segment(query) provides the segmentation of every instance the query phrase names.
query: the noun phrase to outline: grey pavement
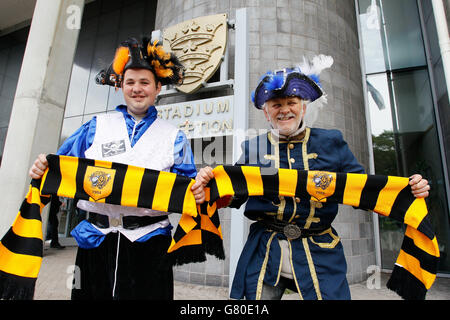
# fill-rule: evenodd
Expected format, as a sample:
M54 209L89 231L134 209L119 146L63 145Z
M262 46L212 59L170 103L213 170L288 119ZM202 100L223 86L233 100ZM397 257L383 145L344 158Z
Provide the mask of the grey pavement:
M43 262L37 282L34 299L37 300L70 300L70 289L67 288L71 285L73 265L75 261L76 247L70 246L62 250L45 247ZM197 285L179 282L176 281L174 288L174 300L229 300L228 288ZM353 300L402 300L397 294L386 288L386 284L389 274L381 273L381 279L379 288L369 289L365 281L361 283L354 284L350 286L351 294ZM438 277L432 288L427 292L426 300L450 300L450 278ZM283 295L283 300L295 300L300 299L296 293Z

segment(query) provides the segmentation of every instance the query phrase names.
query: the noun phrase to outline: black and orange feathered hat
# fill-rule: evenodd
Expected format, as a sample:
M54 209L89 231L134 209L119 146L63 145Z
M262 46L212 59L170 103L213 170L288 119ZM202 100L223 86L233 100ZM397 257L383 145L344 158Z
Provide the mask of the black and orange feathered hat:
M115 87L120 87L125 71L131 68L151 70L162 85L175 84L182 84L184 76L184 68L175 55L164 50L161 42L157 41L151 42L149 38L144 37L141 44L134 38L130 38L123 42L116 50L113 61L109 67L105 70L101 70L97 75L96 80L97 84L114 86Z

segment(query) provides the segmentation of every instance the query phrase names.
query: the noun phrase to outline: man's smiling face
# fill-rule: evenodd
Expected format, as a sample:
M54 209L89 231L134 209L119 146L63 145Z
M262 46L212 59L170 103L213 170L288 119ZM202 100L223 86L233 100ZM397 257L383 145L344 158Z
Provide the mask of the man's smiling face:
M122 89L127 108L128 113L137 119L139 119L145 116L149 107L154 105L155 100L161 89L161 83L156 81L152 71L145 69L127 69L124 75Z
M298 97L283 97L279 98L275 98L267 101L263 109L265 115L267 120L271 123L272 128L278 129L280 134L283 135L288 136L293 133L299 128L304 116L306 109L306 103Z

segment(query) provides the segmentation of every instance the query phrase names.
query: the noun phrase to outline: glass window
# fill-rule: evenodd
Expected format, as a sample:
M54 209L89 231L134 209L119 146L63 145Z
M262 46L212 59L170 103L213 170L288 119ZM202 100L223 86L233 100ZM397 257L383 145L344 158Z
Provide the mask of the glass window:
M426 65L425 54L417 4L416 0L382 0L380 3L385 25L385 43L387 64L391 70Z
M368 76L367 77L368 99L370 114L372 121L372 134L377 136L385 131L392 132L393 128L392 121L390 96L389 93L388 81L386 73L382 73Z
M397 130L399 134L424 133L434 126L434 120L433 104L428 77L428 73L426 69L420 69L420 70L397 72L392 75L392 85L397 108L398 126Z
M95 41L95 51L93 57L92 65L90 71L89 82L85 109L85 113L91 113L106 112L108 102L109 86L98 85L95 80L98 72L109 65L113 59L115 50L117 46L116 43L116 35L111 33L112 34L105 34L100 37L97 37Z
M0 52L0 75L4 75L6 69L8 56L9 50L8 48L4 49L1 49Z
M89 69L83 69L81 66L74 64L72 69L71 80L72 85L69 88L67 98L66 100L65 117L70 117L84 114L83 113L85 104L87 88L87 84L89 75Z
M368 100L370 113L372 136L373 154L376 174L400 176L398 158L394 133L393 110L391 104L389 81L388 77L386 73L367 76ZM395 262L402 244L404 232L401 224L392 219L379 216L382 263L382 268L392 268Z
M359 0L361 33L366 68L367 90L371 126L375 173L384 175L409 176L418 172L428 180L431 187L430 195L427 199L427 205L438 241L441 254L438 272L450 272L450 236L449 215L442 163L429 76L425 56L417 4L415 0ZM382 267L388 269L392 268L398 255L403 240L404 225L388 218L380 217L380 232Z
M8 128L6 127L1 128L0 126L0 150L3 150L4 145L5 143L7 131ZM2 154L3 156L3 151L0 154L0 164L1 166Z
M108 111L115 110L115 108L119 105L125 104L125 102L121 89L116 89L111 87L109 88L108 105Z
M22 43L11 47L9 52L8 59L8 63L6 67L5 74L9 75L11 77L16 79L16 81L19 77L21 67L25 49L26 43Z
M27 27L1 37L0 38L0 165L3 152L4 146L8 129L10 117L16 90L19 74L21 68L29 27Z
M409 176L417 172L427 178L431 186L430 195L427 199L427 205L441 251L440 265L438 271L443 272L450 272L450 226L448 220L449 210L447 203L442 161L441 161L439 145L429 81L427 69L418 70L395 73L392 75L393 91L396 103L395 105L398 119L398 125L395 131L395 136L398 146L397 153L401 159L400 166L401 176Z
M386 70L392 70L426 65L425 55L417 5L416 0L360 0L359 2L361 33L365 58L367 74L382 72Z
M95 41L93 37L79 37L73 66L68 94L66 101L65 117L70 117L80 115L82 115L85 107L88 86L90 74L90 70L92 62L92 58Z
M0 128L6 128L9 126L9 122L11 114L13 103L14 102L13 98L5 97L7 96L0 95ZM9 80L5 76L6 81ZM3 149L1 148L0 148L1 151Z
M360 17L359 15L361 29L362 45L365 57L365 65L366 73L369 74L383 72L387 69L384 54L385 50L383 46L382 36L383 28L382 30L381 12L379 4L379 1L371 0L359 0Z
M375 173L385 175L408 176L418 173L427 178L432 188L430 195L427 199L427 204L441 250L440 272L450 272L450 267L448 254L449 246L449 236L448 213L442 164L434 119L433 106L427 69L417 70L367 76L370 115L372 131L372 139L375 169ZM398 255L403 239L404 229L403 225L389 218L380 217L380 231L382 262L382 268L392 268Z
M77 117L72 117L64 119L60 139L60 145L78 129L82 124L82 116L75 116Z

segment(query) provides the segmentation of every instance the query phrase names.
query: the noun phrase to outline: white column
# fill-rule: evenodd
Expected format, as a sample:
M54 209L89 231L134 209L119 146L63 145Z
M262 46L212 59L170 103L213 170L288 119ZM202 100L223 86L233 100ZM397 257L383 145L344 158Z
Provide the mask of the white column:
M53 153L57 150L64 113L66 99L84 4L84 0L37 0L33 16L18 82L5 144L2 163L0 170L0 206L1 210L0 219L0 238L11 225L20 207L31 179L28 175L29 168L39 153Z
M235 133L233 137L233 163L236 163L240 156L241 152L241 144L245 139L245 133L248 128L249 90L249 56L248 33L248 27L247 8L236 10L235 33L235 45L234 100L234 113L233 126ZM244 205L239 209L232 209L231 215L230 244L230 270L229 291L231 287L239 257L245 243L246 229L246 222L243 214L244 210Z

